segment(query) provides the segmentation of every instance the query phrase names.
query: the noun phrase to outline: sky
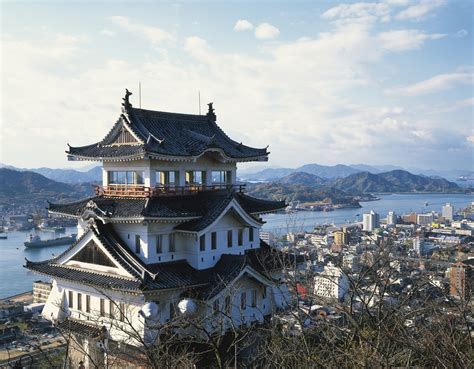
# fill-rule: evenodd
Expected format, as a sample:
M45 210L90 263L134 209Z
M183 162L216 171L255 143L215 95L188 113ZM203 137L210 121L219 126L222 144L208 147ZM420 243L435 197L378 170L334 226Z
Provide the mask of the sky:
M209 102L214 102L218 123L234 140L255 147L270 147L270 166L296 167L305 163L395 165L444 170L453 168L474 170L474 97L473 2L468 0L386 0L374 2L338 1L244 2L204 2L94 1L1 2L1 93L0 162L20 167L80 167L88 162L68 162L65 153L67 145L80 146L100 141L118 119L125 87L132 91L131 103L139 107L138 84L142 86L141 106L146 109L199 114L199 92L203 114Z

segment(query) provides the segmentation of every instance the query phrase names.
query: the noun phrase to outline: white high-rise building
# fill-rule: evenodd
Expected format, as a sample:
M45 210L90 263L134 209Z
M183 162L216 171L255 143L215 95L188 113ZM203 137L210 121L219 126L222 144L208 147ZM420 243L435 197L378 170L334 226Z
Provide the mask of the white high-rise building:
M366 231L371 232L375 229L379 227L379 214L376 213L372 210L368 213L363 214L363 230Z
M446 219L451 221L453 220L454 210L453 206L449 203L445 203L447 204L442 207L442 217Z
M426 214L418 214L417 217L417 224L422 225L429 225L434 221L434 217L433 213L428 213Z
M330 263L325 266L323 272L317 275L314 279L314 294L317 296L334 299L342 300L347 292L349 287L349 282L347 276L339 269Z
M396 214L392 211L389 211L387 217L387 225L395 225L396 223L397 218Z

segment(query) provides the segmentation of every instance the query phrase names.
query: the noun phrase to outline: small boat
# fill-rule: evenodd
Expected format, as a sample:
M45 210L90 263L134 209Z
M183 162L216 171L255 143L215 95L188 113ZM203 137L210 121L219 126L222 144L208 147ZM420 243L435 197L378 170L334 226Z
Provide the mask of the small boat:
M5 232L0 232L0 239L7 239L8 237L7 233Z
M47 240L42 240L38 235L34 234L30 234L29 240L24 243L25 248L37 248L53 246L68 245L73 244L76 240L76 234L71 235Z

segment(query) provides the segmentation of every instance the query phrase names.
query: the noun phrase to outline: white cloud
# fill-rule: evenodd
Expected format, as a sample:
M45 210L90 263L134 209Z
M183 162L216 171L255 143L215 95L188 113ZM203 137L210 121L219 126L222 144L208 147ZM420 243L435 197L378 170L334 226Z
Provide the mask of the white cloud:
M238 19L234 26L234 30L237 31L241 31L252 30L254 27L252 23L247 20L243 19Z
M255 37L259 39L273 39L279 36L280 32L278 28L268 23L261 23L256 27L255 32Z
M322 14L322 17L326 19L341 21L345 23L350 22L356 22L371 23L378 20L383 22L390 21L391 5L389 4L381 2L377 3L373 3L359 2L361 3L345 4L341 4L331 8Z
M460 38L462 38L468 35L468 31L464 29L460 29L462 30L457 31L455 35L455 37Z
M413 159L428 160L430 147L443 141L435 117L420 122L410 107L400 103L394 106L380 98L381 85L375 76L373 64L382 65L384 57L393 51L408 50L407 42L395 42L392 37L380 37L369 27L358 23L337 26L316 36L267 44L254 55L220 51L201 37L192 36L169 46L161 36L155 41L163 48L172 46L176 58L162 58L153 53L148 57L123 60L109 54L106 61L98 60L88 63L94 47L73 37L53 37L39 41L12 40L1 49L5 60L2 77L3 106L2 119L6 128L2 132L2 160L11 163L29 160L24 166L43 165L65 166L65 142L75 145L89 144L103 137L120 113L121 98L125 87L136 92L137 81L142 80L142 107L150 109L197 113L197 90L201 91L201 102L214 101L219 124L233 139L261 148L271 143L271 162L283 165L295 165L314 160L328 164L353 160L362 162L375 157L388 163L414 147ZM144 31L121 18L115 20L146 38ZM38 140L44 145L41 155L32 155L31 149ZM453 129L444 136L451 137L449 147L459 136ZM423 40L409 45L412 49L432 36L425 35ZM77 67L64 73L58 69L73 65ZM53 58L45 45L53 45ZM455 127L460 130L466 127L465 121ZM138 102L136 93L132 98L132 104ZM252 119L242 119L243 115Z
M394 94L406 96L415 96L429 94L453 88L457 85L462 84L473 84L474 80L474 73L471 71L461 71L452 73L436 75L426 80L408 86L398 87L385 91L390 94Z
M112 31L108 29L102 29L100 32L100 34L106 36L111 37L115 36L115 32Z
M416 4L409 7L401 11L394 17L398 20L415 20L415 21L424 19L431 11L442 6L446 4L446 0L419 0Z
M427 34L419 30L413 29L407 29L403 30L399 30L384 32L378 34L378 38L381 43L381 47L384 49L395 52L404 51L414 49L419 49L426 40L434 40L442 38L446 36L445 34Z
M474 135L470 135L472 136L467 136L466 139L469 143L474 144Z
M117 25L128 31L139 35L149 40L155 46L167 41L173 41L174 39L173 35L157 27L147 26L139 23L131 22L127 17L119 16L112 16L108 18L108 19Z

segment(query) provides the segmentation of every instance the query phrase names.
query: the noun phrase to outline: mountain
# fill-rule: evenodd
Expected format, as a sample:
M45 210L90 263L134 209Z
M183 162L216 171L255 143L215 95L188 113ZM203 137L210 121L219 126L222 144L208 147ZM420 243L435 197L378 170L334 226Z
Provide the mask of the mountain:
M460 191L460 187L456 184L447 180L416 175L403 170L395 170L383 173L375 174L367 172L358 173L336 180L331 184L336 188L352 194L376 193L385 192L456 192Z
M22 168L18 168L11 166L0 164L0 168L1 167L18 171L28 171L37 173L57 182L60 182L74 184L89 182L101 182L102 178L102 170L100 166L94 166L90 168L84 168L87 170L63 169L54 169L45 167L28 169Z
M12 208L20 206L33 208L46 206L46 201L68 201L82 198L93 195L93 189L90 183L76 184L68 184L55 181L37 173L29 171L18 171L6 168L0 168L0 206L7 208Z
M267 168L260 171L253 173L239 173L240 178L244 180L252 180L261 181L276 180L295 172L297 170L290 168Z
M279 200L284 199L288 202L293 201L310 202L328 200L333 204L337 205L341 204L358 206L359 204L354 200L353 196L349 195L343 191L335 188L325 187L317 187L299 184L285 184L275 182L271 183L260 183L247 185L247 194L258 198L274 200Z
M347 176L356 173L361 171L346 165L340 164L333 166L327 166L316 164L306 164L296 169L296 171L309 173L323 178L330 179L338 178Z
M312 174L304 172L295 172L277 180L276 182L285 185L294 184L311 186L313 187L320 186L327 182L327 180Z
M348 176L348 175L356 173L361 171L348 166L340 164L333 166L328 166L316 164L307 164L294 169L292 168L269 168L253 173L248 173L245 175L241 175L242 178L248 180L271 181L277 180L290 174L299 172L303 172L315 175L322 178L331 179Z

